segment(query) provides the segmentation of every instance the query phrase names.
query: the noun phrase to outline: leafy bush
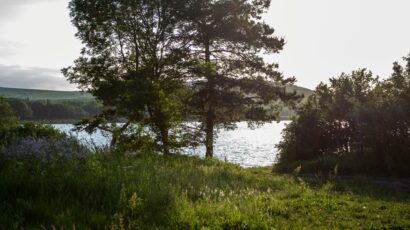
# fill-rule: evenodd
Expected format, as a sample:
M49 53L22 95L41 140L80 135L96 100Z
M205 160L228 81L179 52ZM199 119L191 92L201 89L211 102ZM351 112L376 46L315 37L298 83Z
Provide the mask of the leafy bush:
M6 160L15 160L20 161L29 160L32 162L40 162L46 164L50 164L54 162L64 162L74 160L85 160L87 157L86 153L87 149L79 144L77 140L72 138L64 139L47 138L39 139L33 139L32 136L24 139L16 146L10 146L4 150L5 154L4 156Z
M315 93L297 110L297 116L287 127L284 131L284 140L278 144L279 151L279 165L275 167L281 171L291 171L293 166L301 164L305 172L313 173L326 170L339 163L341 173L361 173L373 175L410 177L410 156L409 152L410 146L410 64L410 55L404 60L408 63L406 69L395 62L392 76L382 82L370 72L366 70L355 71L348 75L343 73L339 78L330 78L330 85L321 84L316 88Z
M18 120L13 111L9 103L7 103L1 96L0 99L0 129L2 129L9 128L9 127L17 125Z
M0 144L3 148L11 146L17 146L22 141L27 138L31 138L35 140L45 138L66 139L68 136L62 132L57 130L49 125L45 125L28 122L21 125L17 125L6 127L0 128Z

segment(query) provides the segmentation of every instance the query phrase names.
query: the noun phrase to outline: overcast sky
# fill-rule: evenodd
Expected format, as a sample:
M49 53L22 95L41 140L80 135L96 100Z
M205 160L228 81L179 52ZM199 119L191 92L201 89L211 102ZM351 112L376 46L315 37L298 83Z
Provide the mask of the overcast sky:
M313 89L321 81L327 82L328 78L337 76L342 72L348 72L360 68L365 67L383 77L389 76L393 61L400 61L402 57L410 53L410 0L272 0L272 7L264 19L276 29L276 34L285 38L287 43L284 49L280 54L267 58L279 63L281 71L287 76L295 76L298 80L298 85ZM69 84L60 73L60 69L70 65L79 55L81 43L74 38L75 29L71 25L67 8L68 0L0 0L0 86L6 87L71 90L76 88Z

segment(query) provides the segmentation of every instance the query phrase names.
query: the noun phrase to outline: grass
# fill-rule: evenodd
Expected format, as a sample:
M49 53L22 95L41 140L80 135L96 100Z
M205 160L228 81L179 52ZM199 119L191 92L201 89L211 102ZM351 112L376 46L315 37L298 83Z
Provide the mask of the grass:
M244 169L234 165L214 160L202 160L194 157L146 155L132 156L123 156L101 152L90 155L89 159L81 165L77 164L50 168L38 167L22 162L0 162L0 229L50 229L54 228L74 229L410 229L410 195L403 191L389 189L368 183L364 180L345 180L334 178L300 178L296 175L279 175L271 173L271 168Z

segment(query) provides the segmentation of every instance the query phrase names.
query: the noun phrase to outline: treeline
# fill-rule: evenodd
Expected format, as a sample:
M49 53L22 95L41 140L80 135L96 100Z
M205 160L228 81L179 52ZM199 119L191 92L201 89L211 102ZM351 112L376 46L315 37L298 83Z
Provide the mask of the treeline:
M360 173L373 175L404 176L410 176L410 55L404 59L407 65L403 66L398 63L394 63L392 75L385 80L381 80L365 69L355 71L350 74L343 74L339 77L330 79L330 84L320 84L312 95L297 112L297 116L284 132L284 139L278 146L280 150L279 164L275 167L280 171L291 171L301 165L301 171L307 173L328 172L335 169L344 173Z
M82 119L91 117L96 115L101 112L103 107L97 101L93 100L86 100L82 101L78 100L60 100L56 101L46 100L36 100L9 98L5 100L11 107L15 115L24 121L78 121Z

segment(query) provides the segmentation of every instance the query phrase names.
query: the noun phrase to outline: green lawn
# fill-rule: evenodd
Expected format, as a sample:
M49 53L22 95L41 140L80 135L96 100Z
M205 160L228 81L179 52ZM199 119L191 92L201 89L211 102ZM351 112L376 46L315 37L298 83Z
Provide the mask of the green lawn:
M70 229L75 225L76 229L276 229L410 229L410 194L404 191L391 189L369 183L365 179L343 180L332 177L312 178L302 179L296 176L277 175L271 174L271 168L243 169L237 166L214 160L202 160L193 157L179 156L166 157L149 155L132 157L122 157L99 153L91 156L83 165L74 164L48 168L40 167L20 162L1 162L0 167L0 229L26 228L31 229L52 229L52 227Z

